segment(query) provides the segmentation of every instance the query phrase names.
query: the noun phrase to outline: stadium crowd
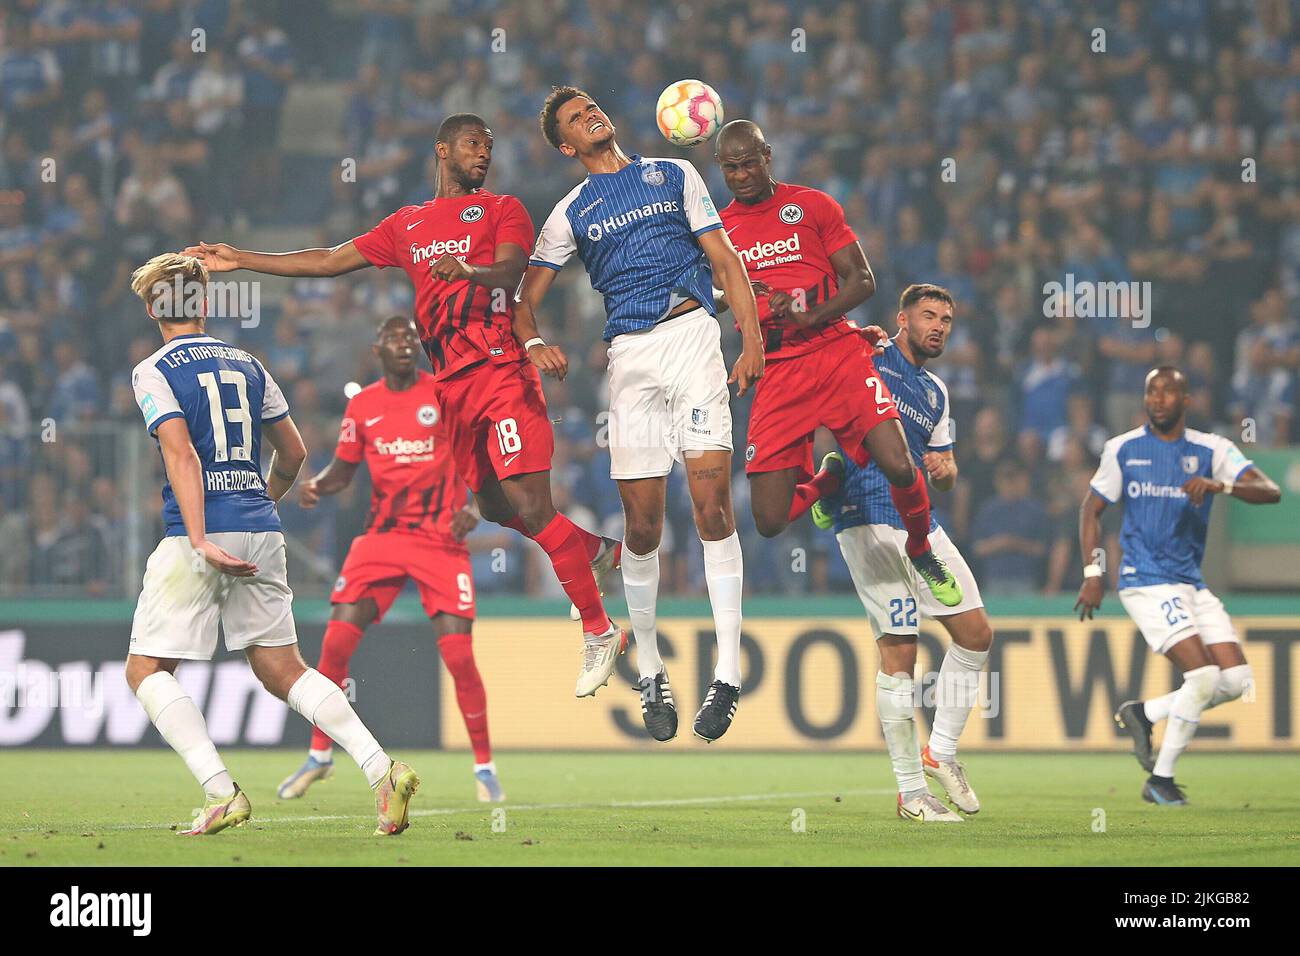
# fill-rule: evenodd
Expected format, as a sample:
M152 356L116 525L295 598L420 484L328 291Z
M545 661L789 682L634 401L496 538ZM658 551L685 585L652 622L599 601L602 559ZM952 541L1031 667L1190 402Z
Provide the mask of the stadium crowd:
M1053 593L1077 587L1076 512L1104 439L1140 421L1142 376L1155 363L1183 366L1196 389L1192 424L1239 438L1246 417L1261 447L1293 442L1300 342L1300 3L1283 0L971 0L645 4L627 0L364 0L324 3L219 0L15 0L0 22L0 591L67 586L94 593L122 593L114 558L128 533L152 540L157 520L156 461L134 461L118 430L140 425L128 371L159 344L127 282L132 268L158 252L195 242L300 234L303 245L334 245L362 232L397 206L430 198L432 134L445 114L469 110L487 117L497 139L488 189L519 195L538 224L578 177L578 167L546 146L536 114L552 83L585 86L611 114L629 151L674 155L654 127L654 100L670 80L697 75L718 89L730 118L751 117L767 132L777 177L818 187L836 197L866 248L880 290L852 318L892 326L898 292L913 280L947 285L959 304L948 352L931 366L950 388L962 477L954 494L935 496L937 511L990 593ZM337 280L299 280L264 296L257 321L212 320L210 332L259 353L286 392L319 469L330 459L345 383L377 377L367 349L376 320L412 309L405 275L368 269ZM569 379L546 384L557 431L556 500L576 520L617 534L621 509L598 438L604 406L602 306L577 264L562 273L541 320L572 359ZM751 593L798 594L852 589L833 539L804 521L773 541L754 531L741 455L736 456L735 500ZM285 527L318 559L308 582L323 590L362 520L364 485L312 512L284 506ZM473 535L479 591L559 595L558 585L514 533L486 525ZM687 497L679 485L670 499L664 591L692 595L704 589ZM287 130L296 92L325 87L341 97L334 156L303 150ZM1129 316L1086 317L1044 287L1072 283L1135 282ZM729 198L707 146L690 152L720 206ZM734 403L737 449L743 449L749 398ZM354 159L355 182L339 174Z

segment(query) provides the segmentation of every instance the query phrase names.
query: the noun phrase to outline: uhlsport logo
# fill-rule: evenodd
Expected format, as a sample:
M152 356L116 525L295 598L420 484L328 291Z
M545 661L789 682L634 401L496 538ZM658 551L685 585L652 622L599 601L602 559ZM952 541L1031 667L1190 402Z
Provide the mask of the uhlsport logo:
M794 203L789 203L780 208L779 215L781 221L789 225L793 225L801 221L804 214L802 208Z
M469 254L471 245L471 236L467 233L462 239L435 240L425 247L414 243L409 247L413 265L428 260L435 260L446 254L450 254L454 256L464 256Z
M484 213L484 208L479 205L471 205L461 212L460 217L465 223L472 223L477 221L483 217Z
M431 404L425 404L420 407L417 412L417 420L419 424L425 427L432 427L438 421L438 415L436 407Z
M152 898L149 892L124 893L82 893L78 885L73 885L68 893L57 893L51 896L50 926L72 928L83 927L129 927L135 937L148 936L151 931Z
M680 203L675 200L665 200L643 205L614 216L610 216L588 225L585 233L588 240L594 242L600 241L606 235L631 223L650 216L680 212Z

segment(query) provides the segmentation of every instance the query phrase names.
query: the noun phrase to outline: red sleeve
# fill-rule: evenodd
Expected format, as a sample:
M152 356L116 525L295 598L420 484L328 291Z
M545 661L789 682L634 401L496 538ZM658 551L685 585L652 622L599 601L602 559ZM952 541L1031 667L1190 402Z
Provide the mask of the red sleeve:
M355 396L348 404L340 426L339 437L334 456L342 461L358 465L363 461L365 444L363 433L363 412L360 408Z
M822 193L817 207L816 226L828 257L837 251L852 243L857 241L858 237L847 224L843 210L839 203L832 196Z
M535 236L533 223L526 209L518 199L512 196L502 198L494 245L498 247L504 244L515 244L522 248L527 256L532 250Z
M395 255L396 244L394 238L394 228L398 212L394 212L382 220L369 231L354 238L353 243L370 264L380 269L400 265Z

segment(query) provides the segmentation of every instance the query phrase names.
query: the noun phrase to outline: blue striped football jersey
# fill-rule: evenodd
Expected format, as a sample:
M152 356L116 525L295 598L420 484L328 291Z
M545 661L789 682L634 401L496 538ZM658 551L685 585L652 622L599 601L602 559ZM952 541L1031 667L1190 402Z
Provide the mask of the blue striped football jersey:
M201 464L205 499L206 532L281 531L281 524L273 502L267 495L260 467L261 426L284 419L290 412L281 390L259 361L249 353L201 333L177 336L134 368L132 378L135 396L150 434L155 436L159 426L170 419L183 418ZM164 479L162 512L166 537L187 534L170 482Z
M1199 589L1205 587L1200 568L1204 553L1213 495L1207 495L1200 506L1193 505L1181 486L1190 478L1200 476L1216 480L1234 480L1254 465L1231 441L1220 436L1187 428L1178 440L1163 441L1146 425L1110 439L1104 446L1099 466L1091 482L1092 492L1111 504L1123 501L1124 511L1121 529L1120 587L1124 588L1173 583L1191 584Z
M711 266L696 237L723 226L700 174L686 161L674 159L648 159L633 155L629 165L614 173L591 174L556 205L541 229L529 264L559 270L575 253L586 267L593 288L603 295L607 319L602 336L607 342L620 334L646 329L663 320L679 304L690 298L715 315Z
M913 365L892 342L873 360L876 370L891 392L898 410L911 455L919 469L926 451L950 451L954 446L947 388L938 377L923 367ZM891 497L889 482L873 460L861 468L846 455L847 470L841 491L827 502L834 518L834 531L838 533L848 528L869 524L887 525L902 530L904 526ZM931 531L940 526L931 513Z

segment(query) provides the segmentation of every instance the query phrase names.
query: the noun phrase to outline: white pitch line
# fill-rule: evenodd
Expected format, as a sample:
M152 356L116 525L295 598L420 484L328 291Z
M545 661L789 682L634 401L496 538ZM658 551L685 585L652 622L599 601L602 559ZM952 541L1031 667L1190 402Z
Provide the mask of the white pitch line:
M410 810L410 817L426 817L474 813L489 813L498 807L512 812L527 811L596 809L629 809L755 802L816 797L893 795L893 789L856 789L846 790L763 793L636 801L612 801L601 803L481 804L469 807L447 807ZM250 821L255 825L290 823L307 823L373 819L374 813L260 817L254 816ZM97 834L101 832L166 829L173 824L169 822L150 824L119 824L100 826L85 823L86 829ZM8 833L48 832L49 827L9 828Z

